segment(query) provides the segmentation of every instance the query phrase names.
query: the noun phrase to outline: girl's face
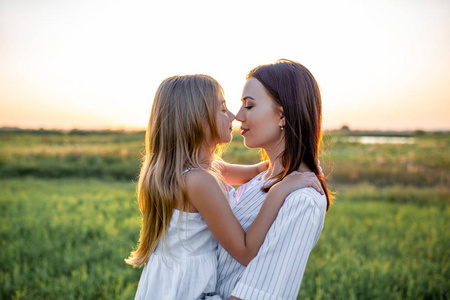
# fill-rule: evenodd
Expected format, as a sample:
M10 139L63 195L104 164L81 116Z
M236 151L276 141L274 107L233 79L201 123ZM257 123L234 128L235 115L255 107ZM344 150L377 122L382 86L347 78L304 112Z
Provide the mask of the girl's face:
M218 131L220 140L220 143L228 143L231 141L232 137L232 122L235 118L234 114L233 114L227 109L225 100L224 99L222 94L219 98L219 108L217 112L216 121Z
M242 95L242 105L235 118L242 123L241 128L241 133L244 137L244 144L249 148L262 148L266 150L275 149L280 146L283 136L283 131L281 131L280 126L285 126L285 121L283 115L283 110L272 98L261 83L256 79L251 77L247 81L244 87Z

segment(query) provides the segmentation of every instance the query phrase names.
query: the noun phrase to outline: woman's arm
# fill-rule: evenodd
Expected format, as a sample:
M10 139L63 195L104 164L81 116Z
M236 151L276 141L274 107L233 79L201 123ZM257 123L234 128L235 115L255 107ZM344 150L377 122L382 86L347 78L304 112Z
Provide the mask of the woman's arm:
M222 175L229 184L234 185L241 185L247 182L263 171L267 170L267 166L266 162L262 162L258 164L254 165L245 165L231 164L224 162L220 162L221 165Z
M314 186L317 190L318 181L314 174L310 173L288 176L281 182L275 185L270 189L259 213L255 220L246 233L232 212L226 197L215 177L210 173L203 171L191 171L185 175L186 179L187 191L190 202L200 213L205 220L212 233L227 252L240 263L245 266L254 258L263 242L266 235L277 215L279 210L288 194L297 189L308 186ZM314 177L317 182L314 182Z

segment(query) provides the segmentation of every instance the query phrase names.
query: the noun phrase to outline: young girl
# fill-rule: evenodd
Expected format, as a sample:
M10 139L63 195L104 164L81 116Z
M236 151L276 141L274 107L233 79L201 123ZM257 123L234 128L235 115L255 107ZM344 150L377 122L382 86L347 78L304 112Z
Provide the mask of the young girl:
M246 182L265 169L264 164L252 166L235 166L213 159L217 145L231 141L232 123L234 116L226 107L222 89L216 80L206 75L172 76L163 81L156 92L146 134L146 156L141 170L138 187L139 208L143 216L138 248L125 262L134 266L144 266L135 299L221 299L214 295L217 278L217 259L216 255L217 241L242 265L247 265L256 255L286 196L297 189L311 185L321 192L320 184L314 174L310 173L289 176L271 188L258 216L246 233L232 213L227 197L234 197L234 190L226 184L224 178L235 184Z

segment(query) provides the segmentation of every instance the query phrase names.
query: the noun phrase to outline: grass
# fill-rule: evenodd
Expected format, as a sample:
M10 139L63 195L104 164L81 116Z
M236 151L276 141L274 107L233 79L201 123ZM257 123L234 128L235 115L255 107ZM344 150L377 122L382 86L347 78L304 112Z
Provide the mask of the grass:
M432 138L426 136L415 138L416 143L410 144L363 144L339 142L337 137L332 136L328 141L327 152L322 156L321 160L325 170L332 173L332 177L336 182L343 183L356 183L366 181L380 185L389 185L393 183L408 184L413 184L417 186L444 185L450 184L450 156L447 155L447 150L450 146L450 140L449 136Z
M58 132L40 133L0 131L0 178L31 176L42 178L84 178L88 177L124 180L135 180L138 174L144 150L144 132ZM320 158L325 174L330 174L329 181L338 184L350 184L370 182L379 186L395 184L422 186L450 185L450 157L447 150L450 146L450 135L420 135L415 138L415 144L359 144L347 142L338 134L325 134L324 150ZM235 132L233 141L228 145L223 156L224 160L234 163L251 164L259 162L259 150L244 148L242 136Z
M133 299L141 271L126 265L123 261L137 241L139 230L139 215L135 197L135 183L128 182L82 179L46 179L25 178L0 180L0 215L3 221L0 226L1 246L0 299ZM450 288L450 231L450 212L448 191L440 192L429 188L425 193L437 200L427 203L415 195L423 193L421 188L411 187L404 189L397 187L376 188L366 184L343 187L337 195L337 200L328 213L323 233L311 256L307 266L299 297L305 299L448 299Z
M353 186L342 190L335 205L331 207L326 219L325 228L319 241L311 255L299 295L299 299L448 299L450 295L450 234L448 230L450 223L450 200L448 196L441 202L425 203L415 195L422 190L410 187L397 197L390 187L366 192L362 196L354 197L362 190L367 186ZM429 190L429 196L436 198L440 196ZM384 195L390 195L388 200ZM411 201L405 202L405 197Z
M135 184L123 182L71 179L54 180L27 179L0 180L0 214L2 221L0 226L1 246L0 263L1 267L0 278L0 299L112 299L133 298L141 271L126 266L123 260L128 255L138 236L139 217L134 195L135 191Z
M125 180L131 180L136 178L140 166L141 152L145 150L144 143L144 132L108 132L99 134L94 132L90 134L76 132L71 134L62 132L50 134L38 134L26 132L13 133L0 131L0 178L6 178L26 176L33 176L41 178L82 177L89 177Z
M0 299L133 299L141 271L125 264L123 260L136 244L139 232L139 212L135 194L135 182L144 148L144 132L26 131L0 131L0 278ZM336 201L327 214L324 231L309 260L299 295L303 299L450 299L450 293L450 181L450 158L447 153L450 146L450 135L445 133L429 134L422 132L407 136L415 138L414 144L360 144L349 141L342 132L333 132L325 135L325 147L320 159L325 173L329 175L329 187L336 191ZM236 133L233 140L227 147L223 159L233 163L251 164L259 161L258 150L244 148L242 137ZM371 134L364 132L352 132L354 136ZM406 136L403 132L392 136Z

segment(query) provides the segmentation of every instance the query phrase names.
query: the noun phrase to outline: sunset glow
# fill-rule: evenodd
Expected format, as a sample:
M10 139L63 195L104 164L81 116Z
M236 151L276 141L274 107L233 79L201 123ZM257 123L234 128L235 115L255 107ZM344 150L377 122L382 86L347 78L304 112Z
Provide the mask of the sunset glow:
M0 126L28 128L142 129L146 126L153 96L159 83L165 78L177 74L205 73L213 76L222 84L230 110L236 113L240 104L241 91L248 71L257 65L272 62L279 58L288 58L304 64L316 77L323 93L324 129L340 128L344 123L354 129L409 130L450 130L450 1L339 1L322 1L318 4L308 4L297 1L230 1L224 2L202 1L84 1L23 1L5 0L0 3Z

